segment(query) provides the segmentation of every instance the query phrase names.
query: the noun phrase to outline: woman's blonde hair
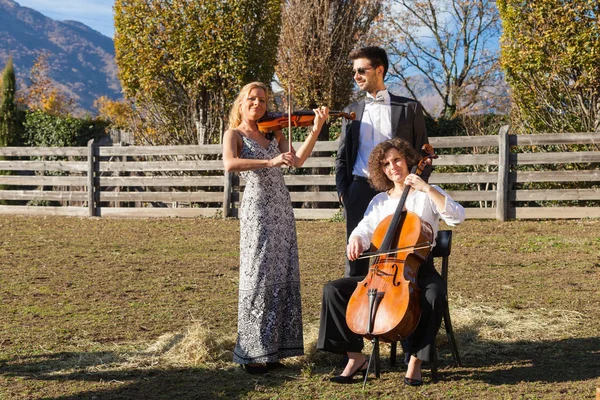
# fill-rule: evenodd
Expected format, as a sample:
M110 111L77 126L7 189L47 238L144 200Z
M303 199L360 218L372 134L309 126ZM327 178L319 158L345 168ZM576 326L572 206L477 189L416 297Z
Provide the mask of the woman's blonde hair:
M388 190L394 187L394 183L389 179L383 170L382 165L388 150L395 148L406 161L409 171L419 162L419 156L415 149L404 139L394 138L385 141L377 145L372 151L369 157L368 165L369 179L370 184L375 190L380 191Z
M268 105L268 97L269 91L266 85L261 82L252 82L245 85L241 90L233 104L230 111L229 116L229 124L228 129L233 129L240 125L242 121L241 107L243 103L247 98L251 90L256 88L263 89L265 93L265 99Z

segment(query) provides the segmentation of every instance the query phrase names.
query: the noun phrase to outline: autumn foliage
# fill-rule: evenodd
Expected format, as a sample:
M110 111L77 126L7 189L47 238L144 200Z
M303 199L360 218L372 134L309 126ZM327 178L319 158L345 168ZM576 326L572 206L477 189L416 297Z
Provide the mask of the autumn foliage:
M280 5L279 0L230 0L226 1L204 0L161 0L149 2L145 0L116 0L115 5L115 47L120 79L126 96L134 101L143 125L139 141L154 144L202 144L220 140L220 133L224 131L224 118L235 95L241 86L251 80L258 80L270 83L273 74L279 33Z
M497 0L504 30L501 40L502 62L507 81L511 88L514 114L512 120L513 128L522 132L587 132L600 131L600 2L589 0L541 0L530 2L511 0Z

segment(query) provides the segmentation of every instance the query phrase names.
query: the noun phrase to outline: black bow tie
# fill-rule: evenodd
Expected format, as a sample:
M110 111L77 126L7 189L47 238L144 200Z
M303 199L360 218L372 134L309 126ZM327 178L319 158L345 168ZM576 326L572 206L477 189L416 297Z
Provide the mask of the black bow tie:
M378 96L374 98L369 96L367 96L365 100L367 104L372 104L374 103L383 104L385 103L385 99L383 95L378 95Z

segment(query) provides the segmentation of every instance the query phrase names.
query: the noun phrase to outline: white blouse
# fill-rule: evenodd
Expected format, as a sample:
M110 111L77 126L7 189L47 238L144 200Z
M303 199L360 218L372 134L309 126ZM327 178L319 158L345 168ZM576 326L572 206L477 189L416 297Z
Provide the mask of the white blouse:
M431 186L445 196L445 209L440 211L432 200L426 193L414 190L410 192L406 200L405 207L407 210L415 213L423 220L428 222L433 229L434 245L439 225L440 217L448 226L455 226L461 223L465 218L465 211L462 206L450 198L444 190L435 185ZM366 211L362 220L352 232L350 237L359 236L364 249L370 248L371 239L376 228L385 217L394 214L401 198L391 198L385 191L375 196L371 201Z

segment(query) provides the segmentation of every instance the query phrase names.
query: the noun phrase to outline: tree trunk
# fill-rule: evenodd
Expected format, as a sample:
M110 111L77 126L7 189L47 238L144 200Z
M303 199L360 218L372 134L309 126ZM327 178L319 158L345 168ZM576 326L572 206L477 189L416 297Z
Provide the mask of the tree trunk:
M207 98L207 93L206 88L202 88L198 96L195 100L193 106L193 114L194 124L196 129L197 139L197 144L201 145L205 144L206 140L206 126L207 112L206 108Z

